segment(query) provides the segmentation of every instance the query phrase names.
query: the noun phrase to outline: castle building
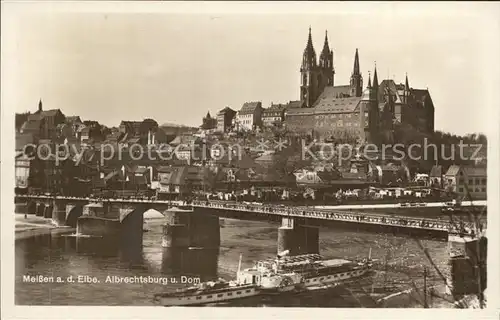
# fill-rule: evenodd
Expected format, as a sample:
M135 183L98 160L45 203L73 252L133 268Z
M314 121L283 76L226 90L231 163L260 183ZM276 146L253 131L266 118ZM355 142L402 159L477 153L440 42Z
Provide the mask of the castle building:
M205 130L211 130L217 128L217 118L215 118L211 117L210 112L207 112L207 115L203 118L201 128Z
M311 28L303 55L300 71L301 80L300 93L302 107L288 110L285 115L285 124L292 136L309 137L322 141L331 140L346 142L372 142L377 140L385 130L392 130L394 123L408 124L422 132L434 132L434 107L428 90L410 88L407 76L405 84L397 84L392 80L383 80L379 85L376 65L374 70L373 85L370 76L367 85L363 90L363 77L361 72L358 48L355 52L353 69L348 85L335 85L334 79L335 71L333 65L333 52L330 48L326 33L324 43L318 62L312 41Z
M222 132L226 132L231 128L233 120L236 115L236 111L228 107L223 108L225 109L220 110L217 114L217 131Z
M250 131L262 126L262 110L263 112L262 104L259 100L258 102L248 102L244 103L242 107L239 111L237 115L237 120L239 128L238 130L246 130Z

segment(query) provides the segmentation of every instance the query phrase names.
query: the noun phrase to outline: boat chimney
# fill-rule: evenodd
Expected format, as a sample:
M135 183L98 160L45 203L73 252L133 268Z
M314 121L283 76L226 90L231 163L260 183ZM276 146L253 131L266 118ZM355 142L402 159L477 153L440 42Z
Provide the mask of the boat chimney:
M238 271L237 271L239 275L241 268L242 256L241 252L240 254L238 266Z

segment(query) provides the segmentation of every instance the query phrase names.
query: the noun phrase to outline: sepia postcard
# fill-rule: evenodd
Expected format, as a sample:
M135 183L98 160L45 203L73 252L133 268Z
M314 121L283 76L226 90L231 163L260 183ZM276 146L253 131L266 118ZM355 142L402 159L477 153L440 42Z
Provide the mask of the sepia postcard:
M439 317L499 319L499 244L498 231L499 104L500 76L500 7L499 3L223 2L3 2L2 7L1 149L2 201L2 319L186 318L241 319L265 318L327 318L386 319Z

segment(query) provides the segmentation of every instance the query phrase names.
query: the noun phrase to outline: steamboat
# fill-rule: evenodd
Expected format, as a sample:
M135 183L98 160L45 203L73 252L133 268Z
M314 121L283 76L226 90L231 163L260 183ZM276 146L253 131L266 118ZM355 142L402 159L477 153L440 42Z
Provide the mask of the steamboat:
M295 292L328 289L339 285L347 281L362 277L371 272L372 267L371 254L371 249L368 258L363 261L358 262L342 259L324 259L320 254L309 254L294 256L279 256L275 259L261 261L257 262L258 266L263 269L272 269L273 281L269 283L261 283L261 293L281 293L287 291L291 291Z
M262 260L256 262L253 267L241 270L241 255L239 263L237 275L235 280L227 281L223 280L204 282L194 286L171 292L156 294L154 298L155 302L164 306L180 306L214 304L239 299L261 296L309 291L332 288L347 280L361 277L370 272L372 266L370 256L362 262L356 262L340 259L324 259L318 254L309 254L293 256L288 256L288 252L283 252L274 259Z

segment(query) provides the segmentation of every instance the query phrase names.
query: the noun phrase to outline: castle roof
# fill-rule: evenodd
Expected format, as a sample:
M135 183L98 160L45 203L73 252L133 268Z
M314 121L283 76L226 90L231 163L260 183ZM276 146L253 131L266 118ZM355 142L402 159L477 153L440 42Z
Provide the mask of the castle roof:
M287 109L300 108L302 107L303 103L302 101L298 100L294 101L290 101L287 105Z
M219 111L218 114L218 115L222 115L227 113L228 112L236 113L235 112L235 111L229 107L225 107L225 108Z
M241 114L253 114L257 108L261 107L261 102L245 102L239 112Z

